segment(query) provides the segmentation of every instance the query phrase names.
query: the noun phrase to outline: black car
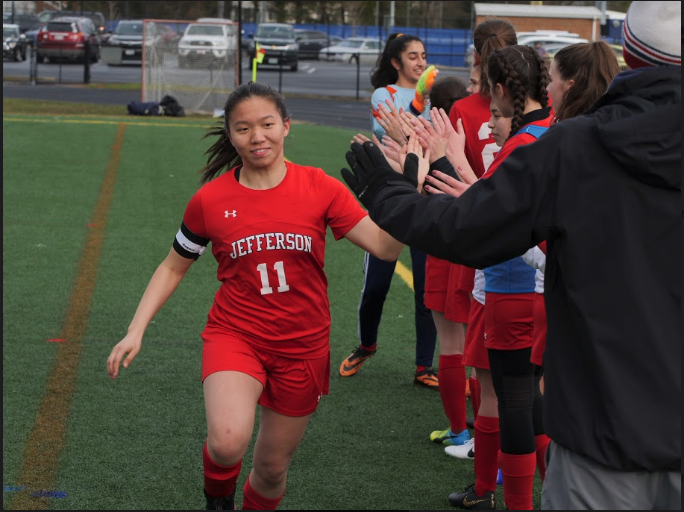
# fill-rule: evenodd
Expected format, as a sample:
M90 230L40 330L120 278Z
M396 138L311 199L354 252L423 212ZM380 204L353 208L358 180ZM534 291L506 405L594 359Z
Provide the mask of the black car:
M318 59L319 52L322 48L332 45L330 38L326 32L316 30L296 29L295 34L296 41L299 47L298 55L300 59Z
M294 27L292 25L283 23L262 23L257 26L256 34L249 44L249 53L250 59L255 57L256 53L256 43L258 43L265 53L261 65L289 66L292 71L297 71L298 67L298 45L295 39ZM251 65L251 59L248 63L249 68Z
M102 62L108 65L116 65L131 61L142 62L143 20L120 20L113 33L103 41L102 48Z
M40 28L41 23L39 17L33 14L19 13L15 13L13 19L11 12L9 13L3 13L3 24L18 24L21 34L24 34L28 31Z
M3 23L3 59L6 57L10 58L15 61L26 60L27 39L25 35L20 33L20 29L18 24L9 24Z

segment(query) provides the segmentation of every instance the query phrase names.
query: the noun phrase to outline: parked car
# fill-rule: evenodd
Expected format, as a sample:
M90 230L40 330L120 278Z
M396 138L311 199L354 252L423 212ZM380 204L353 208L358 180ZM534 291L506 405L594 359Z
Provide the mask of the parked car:
M526 45L534 47L538 43L543 47L555 44L567 44L584 43L589 42L589 40L581 37L577 34L564 31L546 31L540 30L533 32L523 32L517 35L519 45Z
M47 11L42 11L37 15L39 22L38 26L26 32L26 35L29 41L29 44L35 45L37 41L37 35L40 30L45 27L48 21L54 18L61 16L60 11L54 10L49 10Z
M108 65L120 65L127 62L142 62L143 20L120 20L112 34L104 39L102 45L102 62Z
M10 58L15 61L25 60L26 58L27 39L25 34L21 34L19 24L9 24L3 23L3 59L6 57Z
M519 45L527 45L533 47L538 43L543 47L546 48L552 45L556 45L563 44L568 45L578 43L585 43L590 41L581 37L576 33L572 33L568 31L548 30L536 30L538 31L522 32L517 33L517 40ZM471 43L466 52L465 61L468 66L472 65L473 61L474 45Z
M295 39L298 45L298 59L319 59L319 52L322 48L327 47L332 45L330 38L326 32L315 30L295 29Z
M298 55L299 47L296 41L294 28L291 24L281 23L262 23L257 26L255 36L249 41L248 52L250 57L247 61L248 67L251 67L251 60L255 55L257 42L265 52L263 62L259 65L269 65L288 66L293 71L297 71L298 67Z
M9 13L3 13L3 24L15 24L19 26L20 33L24 34L28 31L40 28L40 19L35 14L19 13L15 13L14 20L10 11Z
M142 63L143 55L143 36L145 40L145 46L149 49L154 48L154 52L146 52L150 57L158 60L160 64L163 63L164 54L170 52L175 53L180 36L172 28L167 25L154 22L148 22L145 28L142 20L120 20L113 33L103 40L101 49L102 61L108 65L120 65L124 63Z
M94 24L88 17L59 17L48 21L45 27L40 30L37 37L37 62L42 63L46 58L51 60L58 59L81 60L85 58L86 42L89 46L90 58L92 62L97 62L100 57L100 37Z
M341 41L339 44L321 49L319 53L319 59L323 59L333 61L339 61L352 63L358 58L362 61L375 61L381 53L383 45L377 38L350 37Z
M178 44L178 66L183 68L197 64L212 65L219 63L230 65L234 62L237 50L237 25L228 20L220 19L210 19L212 22L205 22L210 18L201 18L198 22L188 25Z
M86 17L90 19L93 23L97 30L98 34L104 34L106 30L106 21L104 16L101 12L93 11L71 10L62 10L58 12L60 17L66 16L81 17Z

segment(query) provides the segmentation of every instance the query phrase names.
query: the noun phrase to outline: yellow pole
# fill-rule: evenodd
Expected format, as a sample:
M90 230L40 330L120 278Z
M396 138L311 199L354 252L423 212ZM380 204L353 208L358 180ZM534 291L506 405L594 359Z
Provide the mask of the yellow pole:
M252 58L252 81L255 82L256 82L257 67L257 61L255 57L253 60Z

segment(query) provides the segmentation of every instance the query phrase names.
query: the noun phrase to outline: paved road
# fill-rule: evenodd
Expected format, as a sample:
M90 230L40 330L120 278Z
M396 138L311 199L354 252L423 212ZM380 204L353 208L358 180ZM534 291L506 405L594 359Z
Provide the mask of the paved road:
M370 130L369 105L372 89L369 78L372 65L363 63L358 67L354 64L313 61L301 61L298 72L280 71L276 68L263 68L258 71L258 81L268 84L281 91L293 119L366 132ZM3 97L118 105L122 105L122 113L126 113L126 105L131 101L140 101L140 92L133 90L105 89L90 88L83 85L83 64L43 64L38 66L39 85L32 85L28 82L29 62L4 62L3 64L3 75L12 81L3 81ZM141 83L141 66L109 66L99 63L91 66L91 83L115 84L120 83ZM461 70L444 69L441 74L459 76L467 81L467 73ZM242 81L251 80L251 70L242 69ZM206 70L182 70L205 74Z

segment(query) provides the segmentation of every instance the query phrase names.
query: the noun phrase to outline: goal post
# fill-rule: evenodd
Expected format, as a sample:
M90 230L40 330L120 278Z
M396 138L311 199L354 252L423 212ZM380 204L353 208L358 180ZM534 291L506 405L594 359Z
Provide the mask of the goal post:
M174 96L187 113L213 113L218 109L223 109L227 96L238 86L239 70L238 24L230 21L211 20L212 22L181 20L144 19L143 24L143 44L141 97L144 102L159 101L166 95Z

